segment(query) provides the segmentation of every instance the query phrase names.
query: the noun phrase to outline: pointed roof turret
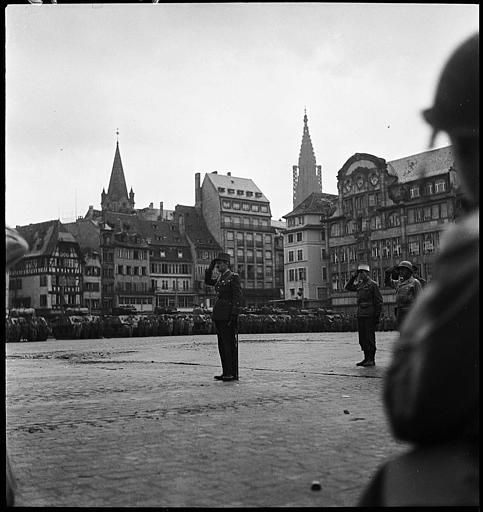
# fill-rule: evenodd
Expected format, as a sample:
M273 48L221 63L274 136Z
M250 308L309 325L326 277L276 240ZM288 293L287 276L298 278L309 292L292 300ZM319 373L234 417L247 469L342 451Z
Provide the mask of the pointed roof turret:
M300 151L299 156L299 162L298 164L299 168L305 168L309 169L316 166L316 161L314 152L309 132L308 125L308 119L305 109L303 118L304 124L302 142Z
M116 143L116 148L114 160L110 180L108 190L108 196L111 201L118 201L125 198L126 200L128 197L127 189L122 163L119 148L119 140Z

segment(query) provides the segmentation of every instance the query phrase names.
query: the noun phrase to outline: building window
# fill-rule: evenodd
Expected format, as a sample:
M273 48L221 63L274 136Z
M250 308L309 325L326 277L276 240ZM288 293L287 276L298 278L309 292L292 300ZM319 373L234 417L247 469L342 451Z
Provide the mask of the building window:
M300 249L298 250L297 251L297 261L299 261L303 260L303 251L304 250Z
M321 251L321 256L322 260L326 260L327 258L327 252L326 248L322 248Z
M396 212L390 213L387 219L389 227L396 227L400 226L400 218L398 213Z
M265 237L265 244L271 244L272 240L272 238L270 234L266 234Z
M326 267L322 267L322 278L325 282L327 279L327 271Z
M161 250L160 253L160 258L165 258L166 256L166 252L163 250Z
M288 260L289 262L293 262L294 260L294 251L289 251L288 254Z
M249 211L250 209L250 205L247 203L243 203L242 205L242 209L245 211Z
M237 190L237 195L243 195L244 193L244 191L242 190Z
M135 266L133 268L133 275L139 275L139 267Z
M303 233L301 232L297 233L296 236L297 242L301 242L302 240Z
M232 231L227 231L226 233L227 237L227 241L233 241L234 239L234 232Z
M183 258L183 252L182 251L178 251L178 258Z
M380 216L376 215L376 216L371 217L370 223L371 225L371 229L376 230L381 229L382 225Z
M434 192L434 186L433 182L429 182L427 183L426 184L426 195L432 195Z
M254 258L254 253L252 249L247 249L246 253L247 255L247 262L253 262Z
M346 234L349 235L354 234L356 231L356 222L353 220L349 220L346 224Z
M265 259L267 260L271 260L272 258L272 252L271 250L267 250L266 252L265 250Z
M246 242L251 243L253 243L253 233L245 233L245 236Z
M118 269L117 273L121 275L123 274L123 265L118 265Z
M226 190L228 191L227 192L230 194L234 194L235 192L235 190L230 188Z
M47 286L47 276L45 275L40 275L40 286Z
M239 243L243 243L243 232L237 232L236 234L237 242Z
M338 223L333 223L331 226L331 230L330 234L333 238L334 237L340 236L340 227Z
M431 220L431 207L429 206L423 208L423 217L425 221L430 220Z
M297 221L298 225L300 225L304 224L304 216L299 216L298 218L297 216Z
M293 243L294 241L294 236L293 234L289 234L288 237L288 243Z
M440 208L440 217L443 218L447 218L448 216L448 207L447 203L441 203Z
M419 255L420 253L420 244L419 237L417 236L412 236L408 237L408 244L409 254L412 255Z
M126 275L131 275L131 266L126 266Z
M298 280L302 281L306 280L306 269L304 268L299 268L297 269L298 273Z
M255 212L259 212L259 205L257 204L252 204L251 206L251 210Z
M226 192L225 191L225 188L223 187L218 187L218 191L222 193Z
M435 193L438 193L445 192L446 188L446 182L443 180L437 180L435 183Z
M238 202L233 202L233 209L236 210L240 210L240 203Z
M419 185L412 185L410 188L410 198L416 198L420 196L420 189Z
M246 195L247 197L251 197L253 196L253 192L251 191L246 191Z
M231 205L230 201L224 200L222 202L222 207L228 209L232 206Z
M43 295L45 294L41 295L40 296L40 307L47 307L47 295Z
M264 213L268 213L268 207L266 205L262 205L260 208L261 212Z

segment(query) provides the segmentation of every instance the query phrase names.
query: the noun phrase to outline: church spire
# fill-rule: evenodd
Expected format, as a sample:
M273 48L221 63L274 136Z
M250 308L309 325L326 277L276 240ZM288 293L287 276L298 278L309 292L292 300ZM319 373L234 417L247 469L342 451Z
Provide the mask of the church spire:
M131 194L129 197L127 189L123 167L119 147L119 131L117 128L116 133L117 138L115 154L110 179L107 194L103 193L101 197L102 210L121 211L126 213L131 212L134 207L134 194L131 187Z
M313 192L322 192L321 173L321 166L316 165L316 160L308 126L308 120L306 108L304 108L304 114L303 121L304 123L302 141L298 161L298 166L293 166L293 204L294 208Z

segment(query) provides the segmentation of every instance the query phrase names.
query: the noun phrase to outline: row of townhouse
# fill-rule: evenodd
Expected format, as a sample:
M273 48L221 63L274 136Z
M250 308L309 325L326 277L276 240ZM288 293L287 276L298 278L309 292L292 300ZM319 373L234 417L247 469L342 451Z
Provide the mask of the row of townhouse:
M10 271L8 296L10 307L34 307L43 315L68 307L84 307L93 313L108 313L120 307L130 306L141 312L153 312L156 307L190 309L197 305L212 307L215 291L204 284L204 274L212 259L223 250L232 256L233 269L240 274L246 305L258 304L283 297L283 222L272 222L269 202L252 180L213 173L206 174L201 186L199 173L195 173L195 206L177 205L174 211L164 211L162 202L157 210L151 202L148 208L136 209L132 187L128 195L118 141L108 188L101 193L101 211L91 206L85 216L65 225L58 220L16 227L29 243L31 250L25 259Z

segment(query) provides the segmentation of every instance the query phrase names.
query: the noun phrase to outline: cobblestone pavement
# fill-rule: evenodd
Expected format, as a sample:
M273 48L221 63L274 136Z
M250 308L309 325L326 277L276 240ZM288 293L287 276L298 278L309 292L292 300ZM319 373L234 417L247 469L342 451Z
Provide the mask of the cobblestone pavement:
M361 368L354 365L361 357L356 333L251 334L239 335L240 380L236 382L213 381L213 375L221 373L215 336L164 337L12 343L6 345L7 397L7 446L18 484L18 506L141 506L174 507L353 506L378 466L407 447L391 438L381 402L382 380L397 334L393 332L377 332L376 368ZM313 479L321 482L320 491L310 490Z

